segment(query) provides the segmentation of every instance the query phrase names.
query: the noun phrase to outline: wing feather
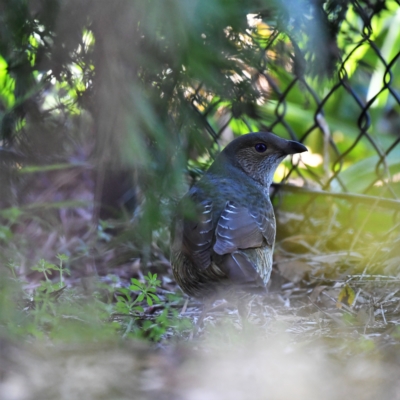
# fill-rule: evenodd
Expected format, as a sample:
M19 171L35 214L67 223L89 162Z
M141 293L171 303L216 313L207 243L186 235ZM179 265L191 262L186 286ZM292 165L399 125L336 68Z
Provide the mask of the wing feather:
M196 214L193 219L185 218L181 221L182 225L181 230L181 238L182 252L200 269L205 269L211 264L212 243L214 231L212 216L212 201L204 201L196 205Z
M216 229L216 241L213 247L214 251L220 255L231 253L239 249L257 248L263 245L264 239L272 248L275 238L275 219L272 213L265 210L250 212L248 208L236 205L232 202L228 201L218 221Z

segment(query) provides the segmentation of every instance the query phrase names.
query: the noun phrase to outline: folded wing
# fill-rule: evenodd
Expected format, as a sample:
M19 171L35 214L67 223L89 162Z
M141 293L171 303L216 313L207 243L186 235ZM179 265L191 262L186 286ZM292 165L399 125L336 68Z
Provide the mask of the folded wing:
M268 213L268 210L263 210L251 211L245 207L236 205L232 202L228 201L224 210L221 215L216 228L216 241L213 248L217 254L222 255L233 252L239 249L243 249L256 248L262 246L265 240L269 246L273 246L275 235L275 222L273 213Z
M181 247L179 250L189 258L195 266L202 270L206 269L211 264L212 245L214 229L212 219L212 201L203 201L195 205L195 215L191 218L186 217L181 220L177 232L177 247Z

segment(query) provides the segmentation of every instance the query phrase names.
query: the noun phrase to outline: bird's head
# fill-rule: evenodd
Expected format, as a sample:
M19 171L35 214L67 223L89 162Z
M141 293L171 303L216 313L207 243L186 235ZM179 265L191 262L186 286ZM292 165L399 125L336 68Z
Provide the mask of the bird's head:
M256 132L241 136L229 143L216 160L216 164L227 163L231 166L241 169L249 176L258 182L267 187L271 184L274 172L279 164L287 155L305 152L307 149L304 145L296 141L286 140L275 135L269 132Z

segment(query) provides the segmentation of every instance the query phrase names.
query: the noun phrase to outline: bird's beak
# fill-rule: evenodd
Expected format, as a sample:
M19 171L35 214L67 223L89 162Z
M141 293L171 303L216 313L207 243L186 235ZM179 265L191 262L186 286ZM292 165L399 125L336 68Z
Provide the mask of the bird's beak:
M300 143L295 141L292 141L288 140L287 142L286 140L286 145L283 150L284 150L285 154L289 155L292 154L301 153L307 151L308 151L307 147Z

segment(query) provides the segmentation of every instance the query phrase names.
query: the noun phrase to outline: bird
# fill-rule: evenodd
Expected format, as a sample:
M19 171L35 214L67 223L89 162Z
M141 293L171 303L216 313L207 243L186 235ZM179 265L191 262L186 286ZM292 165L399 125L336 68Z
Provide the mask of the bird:
M269 195L269 190L275 170L283 159L288 155L305 152L307 148L299 142L284 139L270 132L252 132L238 137L229 143L217 157L211 166L183 197L178 204L171 228L171 263L174 277L181 289L189 296L199 299L222 297L228 292L265 293L272 269L276 227L275 215Z

